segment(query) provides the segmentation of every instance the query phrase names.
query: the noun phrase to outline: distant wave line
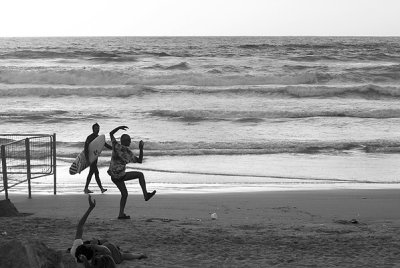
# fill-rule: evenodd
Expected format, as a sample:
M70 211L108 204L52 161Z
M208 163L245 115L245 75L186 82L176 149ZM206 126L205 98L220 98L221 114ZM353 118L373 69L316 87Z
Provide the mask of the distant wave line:
M240 174L222 173L203 172L189 171L180 171L160 169L146 168L133 168L126 168L132 170L138 170L158 172L165 173L186 174L199 175L211 175L218 176L241 177L264 178L275 178L289 180L295 180L324 181L328 182L330 181L348 183L354 183L377 184L385 184L400 183L400 182L381 182L365 180L344 179L332 178L298 177L285 176L265 175Z
M249 80L247 84L242 81L240 76L230 78L229 82L227 77L214 78L208 85L195 85L201 80L195 79L191 80L187 75L187 85L172 84L179 79L178 76L169 76L167 77L154 77L147 82L141 81L126 81L121 84L99 84L103 78L98 81L92 81L94 85L74 84L68 85L63 83L67 81L48 81L50 84L40 84L44 82L42 81L38 84L27 84L23 81L14 81L15 83L8 83L11 81L0 81L0 97L21 96L61 97L74 95L78 96L95 97L101 96L108 97L121 97L140 96L154 94L198 94L221 95L232 94L239 95L252 96L256 95L266 98L293 98L297 99L308 98L366 98L364 99L400 98L400 87L395 83L386 85L380 84L365 84L343 85L339 84L333 85L309 84L298 83L293 84L288 81L281 81L277 84L268 84L268 81L251 81ZM122 79L117 82L121 83Z

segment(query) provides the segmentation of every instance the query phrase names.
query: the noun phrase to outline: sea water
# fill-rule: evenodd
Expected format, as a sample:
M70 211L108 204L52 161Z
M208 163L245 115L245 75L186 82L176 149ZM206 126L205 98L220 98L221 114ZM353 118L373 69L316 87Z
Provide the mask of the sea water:
M128 164L128 170L141 170L145 175L149 188L164 192L248 191L282 189L359 188L400 188L400 38L396 37L67 37L63 38L0 38L0 133L57 133L57 186L59 192L82 192L88 170L73 176L68 174L68 167L81 151L94 123L100 123L100 133L105 134L109 143L109 132L117 126L126 125L130 129L117 132L117 137L124 133L130 134L133 140L131 147L136 154L139 139L145 142L143 164ZM106 172L112 152L105 150L99 160L100 175L104 185L112 192L117 191ZM34 180L33 191L52 192L52 177ZM141 193L137 182L128 182L128 188ZM14 191L26 191L26 185L19 185ZM93 177L91 189L98 190Z

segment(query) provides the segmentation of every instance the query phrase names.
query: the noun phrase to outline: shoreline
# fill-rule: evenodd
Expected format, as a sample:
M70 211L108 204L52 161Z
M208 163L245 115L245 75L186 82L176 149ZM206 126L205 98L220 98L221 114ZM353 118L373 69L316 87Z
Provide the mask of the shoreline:
M169 195L224 194L243 194L280 192L325 191L353 191L396 190L400 191L400 183L306 183L214 183L163 183L147 181L147 188L150 190L157 190L159 195ZM78 181L70 183L61 183L57 182L57 187L56 189L57 195L78 195L83 194L84 185L86 178L82 178L80 182ZM54 187L52 182L39 182L34 179L31 184L32 195L53 195ZM26 181L8 190L9 195L28 195L28 186ZM140 185L134 180L126 183L126 186L130 195L141 195ZM119 195L119 191L113 183L106 180L102 180L103 187L107 189L106 194ZM93 195L101 193L93 178L88 188L93 191ZM4 195L4 190L0 195Z
M162 173L153 171L143 170L149 190L157 190L159 194L179 194L237 193L296 191L345 190L359 190L398 189L400 192L400 182L374 182L350 180L348 181L317 180L313 178L284 179L280 177L258 177L224 176L204 174L192 174ZM88 172L89 171L85 170L80 174L74 175L69 175L69 166L64 164L57 167L57 194L82 194ZM41 177L42 178L32 179L31 183L32 195L41 194L53 194L53 175ZM102 167L99 170L102 183L104 188L108 189L107 194L120 194L117 188L111 181L110 177L106 172L107 168ZM28 195L28 183L24 182L8 190L10 194L24 194ZM141 194L140 188L137 180L133 180L126 183L129 194ZM96 193L100 191L93 176L89 188ZM26 175L22 175L21 179L26 179ZM131 166L126 170L134 170Z

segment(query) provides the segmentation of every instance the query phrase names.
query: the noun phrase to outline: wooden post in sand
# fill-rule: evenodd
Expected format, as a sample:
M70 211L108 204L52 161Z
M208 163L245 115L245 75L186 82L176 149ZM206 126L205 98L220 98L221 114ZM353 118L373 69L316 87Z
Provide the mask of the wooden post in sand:
M28 190L29 199L31 199L32 198L31 193L31 173L30 156L30 143L29 138L26 138L25 140L26 154L26 158L27 172Z
M56 164L56 135L57 134L53 133L52 140L52 154L53 160L52 158L53 166L54 182L54 195L56 195Z
M3 179L3 183L5 194L5 199L8 200L8 188L7 171L6 160L5 149L5 145L1 145L1 149L2 167Z

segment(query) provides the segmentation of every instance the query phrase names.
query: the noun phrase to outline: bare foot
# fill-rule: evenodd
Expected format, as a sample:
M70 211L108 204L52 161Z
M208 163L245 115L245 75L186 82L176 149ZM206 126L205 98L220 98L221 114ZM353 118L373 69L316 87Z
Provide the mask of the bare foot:
M84 191L85 195L86 194L94 193L92 191L87 188L85 188Z
M118 219L123 220L130 219L130 216L125 214L118 216Z
M154 190L154 191L150 193L148 191L146 198L145 196L145 201L147 201L151 199L156 193L156 190Z

